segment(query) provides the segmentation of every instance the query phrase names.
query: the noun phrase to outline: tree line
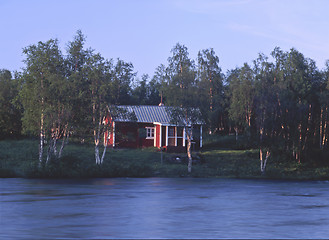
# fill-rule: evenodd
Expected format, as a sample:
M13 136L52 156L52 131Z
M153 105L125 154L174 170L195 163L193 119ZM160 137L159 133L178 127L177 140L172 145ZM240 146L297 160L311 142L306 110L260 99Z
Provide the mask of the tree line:
M176 106L187 109L199 108L205 123L204 129L211 134L235 134L238 141L240 135L244 136L246 147L260 148L261 169L265 172L266 162L271 155L278 155L295 162L311 161L315 155L322 159L328 156L329 114L329 60L324 69L319 70L313 60L306 57L295 49L287 51L275 47L269 57L261 53L253 62L231 70L224 74L219 64L219 58L212 48L200 50L195 60L190 58L187 47L178 43L172 48L166 64L162 64L157 67L153 76L143 75L139 79L132 64L119 59L106 59L92 49L85 49L86 37L78 30L72 41L67 42L65 55L59 47L57 38L31 45L23 49L25 67L12 75L10 71L4 69L0 70L0 135L2 139L24 135L39 137L39 162L41 166L52 160L59 160L70 136L83 141L93 141L95 145L95 158L97 164L101 164L104 159L106 148L100 151L104 131L110 130L102 123L110 105L157 105L161 102L169 106ZM189 111L191 117L196 113Z

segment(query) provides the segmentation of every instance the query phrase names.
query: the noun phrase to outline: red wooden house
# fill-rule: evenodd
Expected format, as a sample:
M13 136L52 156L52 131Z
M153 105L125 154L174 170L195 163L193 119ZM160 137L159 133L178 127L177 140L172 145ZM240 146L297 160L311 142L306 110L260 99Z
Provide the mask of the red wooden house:
M106 124L110 124L111 131L104 135L104 144L107 138L108 146L117 147L131 148L150 147L154 147L158 148L162 147L166 149L178 150L182 151L186 150L187 141L185 136L186 134L185 127L172 124L170 118L169 107L163 106L117 106L117 108L123 110L134 118L127 117L127 114L115 117L110 111ZM193 125L193 148L198 149L202 147L202 124L200 123Z

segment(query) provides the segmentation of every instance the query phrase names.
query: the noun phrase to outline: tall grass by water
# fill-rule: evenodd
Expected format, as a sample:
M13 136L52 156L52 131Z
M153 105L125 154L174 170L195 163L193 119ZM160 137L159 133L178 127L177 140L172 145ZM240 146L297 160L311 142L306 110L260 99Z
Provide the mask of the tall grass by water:
M90 144L71 143L66 147L62 158L57 161L53 161L41 168L38 167L38 141L33 139L15 140L6 140L0 141L0 177L54 178L86 178L109 177L209 177L256 178L301 179L329 179L329 167L325 165L307 165L289 161L283 156L271 156L267 166L267 171L265 176L261 176L260 172L259 153L259 149L243 149L235 140L235 136L212 136L204 140L204 147L202 151L193 153L194 162L191 175L187 172L186 157L184 153L162 153L157 149L153 148L139 149L108 149L106 155L104 162L101 166L95 165L94 154L94 146Z

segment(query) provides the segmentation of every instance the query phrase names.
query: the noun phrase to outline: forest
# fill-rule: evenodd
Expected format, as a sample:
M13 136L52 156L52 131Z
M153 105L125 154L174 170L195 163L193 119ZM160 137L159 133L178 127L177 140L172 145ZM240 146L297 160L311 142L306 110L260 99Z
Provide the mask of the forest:
M203 118L205 132L209 135L234 135L244 149L258 149L262 173L265 169L269 157L278 156L286 161L299 163L318 162L329 166L329 61L326 62L325 69L318 69L315 62L294 48L285 51L277 47L268 55L261 54L252 62L223 73L219 63L219 58L212 48L200 50L196 59L190 59L187 46L177 43L168 54L167 63L161 64L156 68L153 77L145 74L139 78L132 63L117 59L106 59L94 50L85 48L86 37L78 30L72 41L67 43L65 53L61 51L57 38L27 46L23 50L25 67L21 71L11 72L5 69L0 69L0 140L28 137L39 139L39 165L46 164L53 159L61 159L64 149L70 138L89 142L95 145L95 158L99 160L105 155L106 149L101 153L99 149L102 145L102 138L104 131L109 131L102 124L109 106L120 105L157 105L161 102L168 106L199 108Z

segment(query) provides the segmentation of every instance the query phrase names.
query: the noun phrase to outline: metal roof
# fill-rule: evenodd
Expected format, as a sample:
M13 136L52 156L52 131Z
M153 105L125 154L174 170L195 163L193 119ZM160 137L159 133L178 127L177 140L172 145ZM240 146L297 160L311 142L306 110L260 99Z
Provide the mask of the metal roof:
M163 106L150 106L146 105L134 106L126 106L120 105L122 106L116 106L120 109L125 111L129 114L134 114L137 122L146 123L151 123L158 122L162 124L170 124L170 116L168 112L167 111L167 107ZM124 114L120 114L121 115L117 117L116 116L115 121L129 122L130 121Z
M135 106L127 105L120 105L115 107L120 110L118 111L117 112L116 116L112 116L116 122L130 122L135 121L141 123L158 123L166 125L171 125L171 117L170 111L174 108L167 106L142 105ZM203 123L200 119L195 123L197 124L201 124Z

